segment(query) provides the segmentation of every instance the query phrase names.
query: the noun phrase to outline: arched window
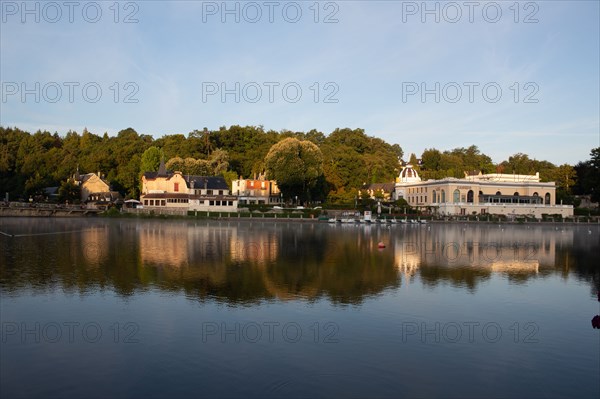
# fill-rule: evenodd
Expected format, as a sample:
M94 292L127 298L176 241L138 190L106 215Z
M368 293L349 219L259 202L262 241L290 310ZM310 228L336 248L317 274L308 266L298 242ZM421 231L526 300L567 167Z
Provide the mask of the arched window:
M432 202L435 203L437 202L437 194L435 190L433 190L432 195Z
M469 190L467 194L467 203L473 203L474 201L474 194L473 190Z
M546 193L545 198L545 203L546 205L550 205L551 198L550 193Z
M497 191L495 195L499 196L502 195L500 191Z
M514 196L518 197L519 195L519 193L518 192L514 192L513 196Z
M441 192L441 198L440 202L443 203L447 202L446 201L445 192L446 191L442 189Z
M460 191L457 189L455 189L453 193L453 202L456 203L460 202Z

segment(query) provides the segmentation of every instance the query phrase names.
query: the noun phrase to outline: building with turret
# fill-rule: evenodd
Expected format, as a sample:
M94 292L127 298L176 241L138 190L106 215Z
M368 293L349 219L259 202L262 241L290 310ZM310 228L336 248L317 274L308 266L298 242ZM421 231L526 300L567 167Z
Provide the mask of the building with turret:
M449 178L422 181L417 171L410 164L406 164L402 169L395 183L395 199L404 198L413 208L428 209L440 215L484 215L488 214L507 215L526 215L540 218L544 214L553 215L558 214L565 218L573 215L573 207L569 205L556 204L556 187L554 182L540 182L539 173L532 175L508 174L498 174L466 173L464 178Z
M178 171L167 171L163 160L156 172L145 172L142 177L142 189L140 200L145 208L180 210L182 214L191 211L208 211L237 212L238 198L230 194L229 187L222 176L206 176L186 175Z

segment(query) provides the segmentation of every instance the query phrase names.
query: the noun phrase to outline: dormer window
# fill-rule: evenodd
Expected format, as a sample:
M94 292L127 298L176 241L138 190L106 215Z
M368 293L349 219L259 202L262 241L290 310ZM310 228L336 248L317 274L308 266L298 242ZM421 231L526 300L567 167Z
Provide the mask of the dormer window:
M177 192L179 191L179 183L174 183L174 191Z

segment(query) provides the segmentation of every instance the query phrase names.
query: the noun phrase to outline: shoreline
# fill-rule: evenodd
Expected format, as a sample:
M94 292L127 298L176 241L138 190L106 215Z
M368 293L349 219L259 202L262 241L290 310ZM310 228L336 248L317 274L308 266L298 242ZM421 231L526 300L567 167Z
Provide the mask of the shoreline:
M552 226L559 225L563 226L568 225L572 226L583 225L596 225L600 226L600 217L595 217L596 220L576 221L545 221L541 220L535 221L501 220L490 221L486 220L451 220L425 219L426 223L359 223L355 222L349 223L331 223L327 220L319 220L318 218L280 217L256 217L202 216L202 217L186 215L151 215L147 214L143 215L130 213L124 213L108 215L98 212L89 212L89 209L87 213L81 212L55 212L51 214L44 213L32 214L21 212L10 213L4 212L0 212L0 219L5 218L58 218L62 219L77 218L145 220L216 221L238 222L277 223L305 223L350 226L424 226L432 224L440 225L443 224L462 224L485 225L497 224L508 225L534 225L538 226L543 225ZM396 220L405 220L399 218ZM414 218L409 220L418 220Z

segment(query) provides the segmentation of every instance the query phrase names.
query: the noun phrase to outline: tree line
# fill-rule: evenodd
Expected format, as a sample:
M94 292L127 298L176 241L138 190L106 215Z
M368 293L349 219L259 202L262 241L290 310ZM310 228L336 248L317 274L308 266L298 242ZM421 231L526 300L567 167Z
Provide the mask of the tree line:
M381 139L367 135L363 129L336 129L328 135L316 130L302 132L265 130L262 126L233 126L211 131L205 128L184 134L172 134L157 138L136 132L133 128L124 129L114 136L94 134L85 129L80 133L71 130L64 136L46 131L27 132L15 127L0 127L0 183L2 193L9 192L11 198L27 197L42 193L45 187L62 186L78 169L80 173L101 172L113 189L130 198L138 198L140 191L140 176L145 171L156 170L161 158L166 160L168 168L190 174L219 174L225 176L228 182L240 176L247 178L265 172L280 183L287 199L297 195L304 200L327 201L331 203L352 203L359 189L364 184L395 181L401 167L399 160L405 156L400 144L390 144ZM411 153L409 159L424 178L463 177L465 171L474 171L512 173L540 173L541 181L556 181L558 200L572 201L572 194L593 194L596 199L600 192L598 180L600 164L600 149L594 149L590 155L591 159L574 165L555 165L548 161L539 161L519 152L497 165L474 145L469 147L443 151L432 148L424 151L419 158Z

